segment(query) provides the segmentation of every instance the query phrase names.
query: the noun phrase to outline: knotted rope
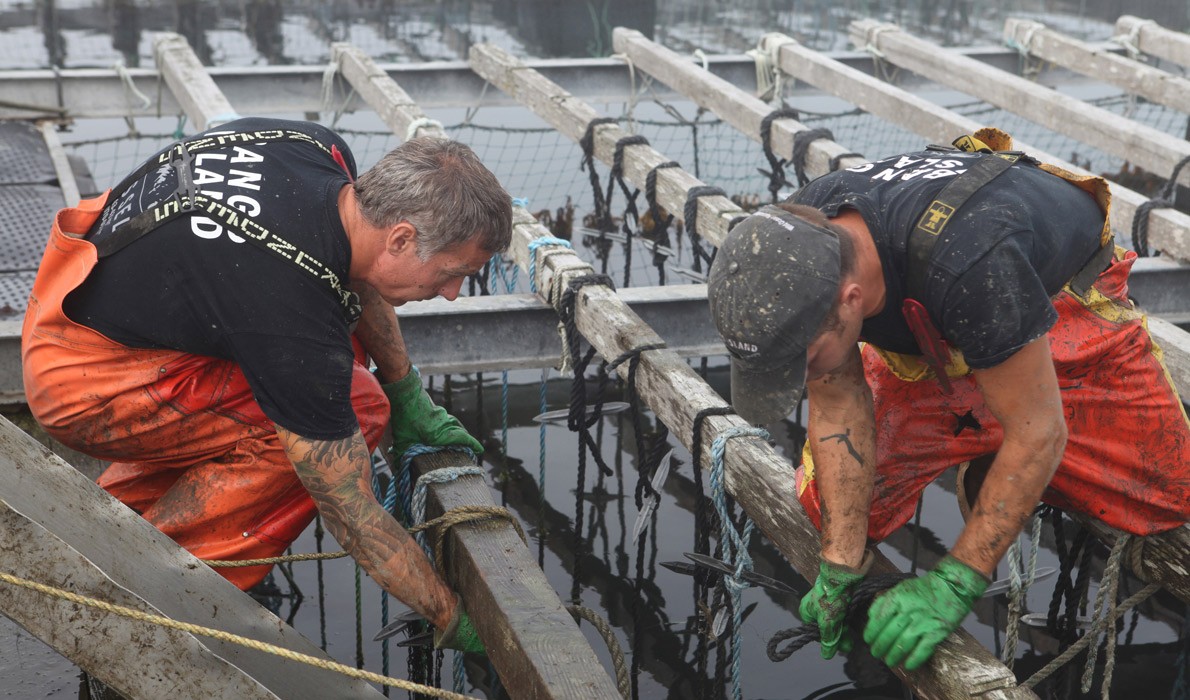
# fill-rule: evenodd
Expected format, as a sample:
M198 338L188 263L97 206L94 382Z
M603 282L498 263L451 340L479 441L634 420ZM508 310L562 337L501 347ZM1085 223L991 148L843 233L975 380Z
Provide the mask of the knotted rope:
M1145 257L1150 256L1148 235L1149 227L1149 215L1152 210L1158 208L1175 208L1178 182L1181 171L1190 161L1190 156L1186 156L1176 164L1169 178L1162 187L1157 196L1137 206L1133 219L1132 234L1132 245L1138 256Z
M733 574L724 576L723 581L730 595L733 614L732 637L732 697L736 700L741 700L740 666L742 614L741 597L743 590L751 585L742 578L744 571L751 571L752 561L747 549L754 527L752 520L745 515L743 532L737 532L728 513L724 481L724 456L727 440L744 436L759 437L765 440L769 439L769 432L760 428L737 426L727 429L715 438L712 444L712 464L710 482L714 504L720 520L720 541L723 548L724 560L733 565L735 570Z

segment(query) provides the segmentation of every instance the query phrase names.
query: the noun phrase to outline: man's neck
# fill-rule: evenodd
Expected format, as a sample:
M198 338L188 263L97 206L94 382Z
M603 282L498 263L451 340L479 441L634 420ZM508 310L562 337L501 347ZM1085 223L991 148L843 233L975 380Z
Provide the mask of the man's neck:
M830 221L841 227L849 234L856 256L855 265L852 275L860 285L864 292L863 315L865 319L875 316L883 310L886 298L886 288L881 260L868 226L859 212L853 209L845 209Z
M367 247L376 244L379 238L373 228L361 215L352 184L347 184L341 188L338 198L339 217L347 237L351 258L351 266L349 270L349 277L353 279L363 279L363 270L361 266L374 257L368 254Z

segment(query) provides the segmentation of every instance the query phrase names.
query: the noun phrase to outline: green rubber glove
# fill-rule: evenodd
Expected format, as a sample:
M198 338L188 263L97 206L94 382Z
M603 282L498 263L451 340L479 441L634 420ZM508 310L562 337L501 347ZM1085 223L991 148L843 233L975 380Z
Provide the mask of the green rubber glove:
M435 631L434 638L435 649L452 649L464 652L486 654L486 650L462 604L460 599L456 604L450 623L444 629Z
M852 568L821 559L819 573L811 591L802 598L799 609L799 616L804 623L813 623L818 626L820 634L820 651L823 659L833 658L837 651L849 652L852 647L850 634L844 623L847 605L850 599L850 589L863 579L871 565L872 559L871 552L866 552L858 568Z
M441 447L455 445L469 448L478 455L484 451L482 445L466 431L457 419L435 404L432 399L422 386L420 374L416 367L412 367L409 373L402 380L380 385L390 402L391 417L390 426L393 438L393 453L399 457L415 444Z
M879 596L869 610L869 617L863 636L874 656L882 659L890 668L901 664L908 671L914 671L931 658L937 645L959 626L991 582L985 576L949 554L924 576L903 581Z

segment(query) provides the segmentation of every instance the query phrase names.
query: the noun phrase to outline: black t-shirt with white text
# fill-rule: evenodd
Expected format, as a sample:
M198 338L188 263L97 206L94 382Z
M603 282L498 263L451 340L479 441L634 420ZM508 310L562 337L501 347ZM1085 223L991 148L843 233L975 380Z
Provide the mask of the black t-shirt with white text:
M234 361L240 367L265 415L284 428L309 439L343 439L359 428L350 402L353 356L349 326L337 296L324 281L231 232L220 222L199 214L187 214L166 223L98 263L86 280L67 299L63 308L71 319L129 347L172 349ZM193 153L192 173L197 191L251 217L262 226L277 233L347 281L351 250L339 216L338 195L350 179L341 166L321 147L302 141L238 142ZM174 168L167 164L150 171L109 204L87 237L97 242L140 212L171 197L178 188ZM304 133L327 147L337 146L354 177L355 163L345 142L328 129L312 123L250 117L225 124L203 135L284 128Z
M972 195L947 224L931 254L922 303L947 342L962 352L969 367L981 369L995 366L1047 332L1058 319L1051 300L1097 250L1105 216L1091 196L1078 187L1021 160ZM864 321L861 338L882 349L903 354L921 354L900 309L907 294L907 244L910 233L930 203L951 180L965 171L975 159L993 157L985 154L931 150L900 155L828 174L809 183L790 199L823 210L829 217L846 208L857 210L870 230L882 263L886 287L885 305L877 315Z

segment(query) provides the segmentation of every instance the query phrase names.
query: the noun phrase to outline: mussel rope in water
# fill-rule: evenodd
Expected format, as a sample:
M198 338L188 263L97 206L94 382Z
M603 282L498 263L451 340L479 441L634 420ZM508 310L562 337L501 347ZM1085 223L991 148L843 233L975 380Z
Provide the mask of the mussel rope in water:
M640 415L639 396L636 387L636 378L642 352L666 348L665 342L657 342L631 349L621 354L607 365L607 371L613 371L624 362L628 361L628 372L625 384L636 446L638 474L634 500L639 514L643 507L645 498L653 498L656 494L650 482L654 451L646 448L646 440ZM640 641L643 636L640 615L643 606L642 593L645 539L639 538L636 542L634 593L632 604L632 615L634 623L634 632L632 640L631 681L631 695L637 697L640 666Z
M574 371L567 422L568 429L579 434L574 525L574 561L571 597L574 603L580 603L581 560L586 549L583 532L582 504L585 493L586 469L586 455L589 448L596 464L605 475L613 474L604 461L599 446L590 435L590 427L601 419L606 372L600 371L598 398L588 417L587 410L585 369L595 354L594 346L585 355L580 353L579 336L576 323L576 302L579 293L584 286L598 284L614 289L614 283L607 275L591 274L576 277L570 280L561 298L558 310L565 328L566 353L569 357Z
M651 168L646 175L645 194L649 214L653 224L651 236L655 243L653 262L658 271L659 279L659 286L664 286L666 282L664 263L668 257L661 251L661 246L669 246L669 228L674 218L673 214L667 212L662 217L662 208L657 204L656 189L657 170L668 168L681 167L677 161L666 161Z
M515 291L519 269L515 264L511 265L511 274L506 274L503 257L498 253L492 257L488 267L490 284L490 293L494 295L499 292L497 277L503 282L504 292L509 295ZM502 432L501 442L502 450L501 455L503 468L507 470L508 448L509 402L509 373L506 369L501 371L501 398ZM482 373L477 378L477 391L482 397ZM482 417L481 411L477 414Z
M708 407L699 411L693 419L692 432L692 470L697 491L694 513L695 522L694 533L694 552L705 555L710 555L710 531L714 526L714 511L710 508L703 484L702 467L703 443L702 435L705 421L711 416L735 415L735 409L729 405ZM695 651L697 668L700 682L707 678L709 632L711 624L709 597L711 586L707 585L707 577L692 576L694 605L695 633L698 643ZM703 697L708 697L711 684L702 681ZM703 625L697 624L701 618Z
M601 231L611 231L613 227L610 209L613 190L613 181L609 179L605 193L601 188L598 175L595 168L594 145L594 130L598 125L616 124L618 120L613 117L600 117L591 120L587 125L584 134L580 139L579 143L583 153L579 168L587 171L593 192L593 205L596 227Z
M751 585L741 578L742 572L751 570L751 561L748 546L754 526L750 518L745 517L742 531L737 531L727 509L724 475L724 459L727 440L739 437L759 437L767 441L770 433L760 428L738 426L726 429L715 438L712 444L712 464L710 482L715 508L719 516L720 526L720 543L723 549L725 561L734 566L735 574L722 576L723 582L731 598L730 602L733 614L732 623L732 696L734 700L741 700L740 660L741 646L742 609L741 596L743 589Z
M1178 162L1173 169L1170 176L1156 196L1138 206L1134 214L1132 229L1132 245L1138 256L1147 258L1150 254L1149 245L1149 215L1154 208L1175 208L1178 187L1178 182L1181 170L1190 162L1190 155Z
M643 135L627 135L616 141L610 177L617 183L624 195L626 200L625 212L621 221L621 230L625 237L625 262L623 283L624 287L630 286L633 239L633 226L640 227L640 219L635 198L640 194L640 189L630 189L623 177L623 169L624 147L632 145L648 145L648 141ZM633 219L633 224L629 225L629 217Z
M769 163L770 171L760 171L769 177L768 187L771 197L771 201L775 204L779 199L779 192L781 188L788 184L784 168L788 161L777 157L772 148L771 138L773 122L777 119L787 119L800 120L800 114L796 109L788 108L775 109L765 116L761 121L759 133L765 157Z

